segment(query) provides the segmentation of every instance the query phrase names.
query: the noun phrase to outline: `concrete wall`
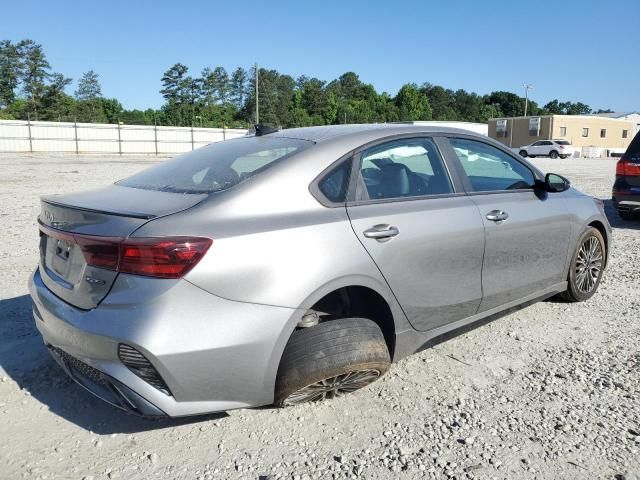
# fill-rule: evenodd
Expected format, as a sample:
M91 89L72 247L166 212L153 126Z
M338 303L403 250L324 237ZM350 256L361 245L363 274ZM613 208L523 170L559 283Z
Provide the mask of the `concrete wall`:
M151 126L101 124L62 122L34 122L11 120L0 120L0 152L53 152L147 154L174 154L192 150L210 143L246 135L246 129L229 129Z

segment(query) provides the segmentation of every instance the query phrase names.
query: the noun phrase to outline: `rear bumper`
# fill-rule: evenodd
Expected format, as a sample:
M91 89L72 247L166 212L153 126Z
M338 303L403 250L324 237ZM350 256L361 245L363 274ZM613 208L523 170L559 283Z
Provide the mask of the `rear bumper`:
M252 304L227 300L208 293L184 280L159 280L120 274L111 292L99 306L92 310L80 310L62 301L46 288L37 269L30 278L29 285L36 325L55 358L75 381L102 399L129 412L147 416L185 416L272 403L276 374L280 358L297 318L295 309ZM126 344L136 349L146 357L169 387L170 394L163 393L132 372L118 357L118 344Z
M122 383L75 358L59 348L48 345L49 350L52 356L68 375L81 386L104 401L127 412L146 417L163 417L167 416L164 412Z
M615 205L618 210L622 212L629 213L640 213L640 195L617 195L614 193L612 198Z

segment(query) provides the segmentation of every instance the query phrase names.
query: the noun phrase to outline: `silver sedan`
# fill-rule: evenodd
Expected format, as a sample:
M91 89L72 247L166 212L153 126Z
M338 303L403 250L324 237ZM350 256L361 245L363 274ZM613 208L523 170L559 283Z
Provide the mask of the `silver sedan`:
M611 231L600 202L575 190L559 175L541 173L525 160L486 137L447 127L395 125L348 125L259 132L255 136L216 143L162 163L109 186L97 190L42 198L39 218L41 262L29 281L36 324L54 358L75 381L102 399L129 412L147 416L180 416L271 404L283 406L336 397L364 387L384 374L392 363L460 331L531 302L558 295L568 301L586 301L598 288L611 246Z

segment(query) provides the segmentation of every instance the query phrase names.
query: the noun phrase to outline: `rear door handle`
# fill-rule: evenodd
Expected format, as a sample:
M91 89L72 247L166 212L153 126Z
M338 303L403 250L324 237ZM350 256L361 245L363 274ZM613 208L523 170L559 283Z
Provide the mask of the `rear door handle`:
M505 220L509 217L508 213L505 212L501 210L492 210L486 214L486 218L491 221L496 222L504 221Z
M399 234L399 230L397 227L387 224L378 224L364 231L363 234L366 238L385 239L393 237Z

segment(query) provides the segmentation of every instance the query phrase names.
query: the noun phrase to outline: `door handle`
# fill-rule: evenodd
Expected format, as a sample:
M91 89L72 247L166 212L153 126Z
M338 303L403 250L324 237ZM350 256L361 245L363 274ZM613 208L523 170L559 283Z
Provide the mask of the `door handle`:
M378 224L364 231L363 234L366 238L385 239L393 237L399 234L399 230L397 227L387 224Z
M501 210L493 210L486 214L486 218L491 221L496 222L504 221L505 220L509 217L508 213L505 212Z

